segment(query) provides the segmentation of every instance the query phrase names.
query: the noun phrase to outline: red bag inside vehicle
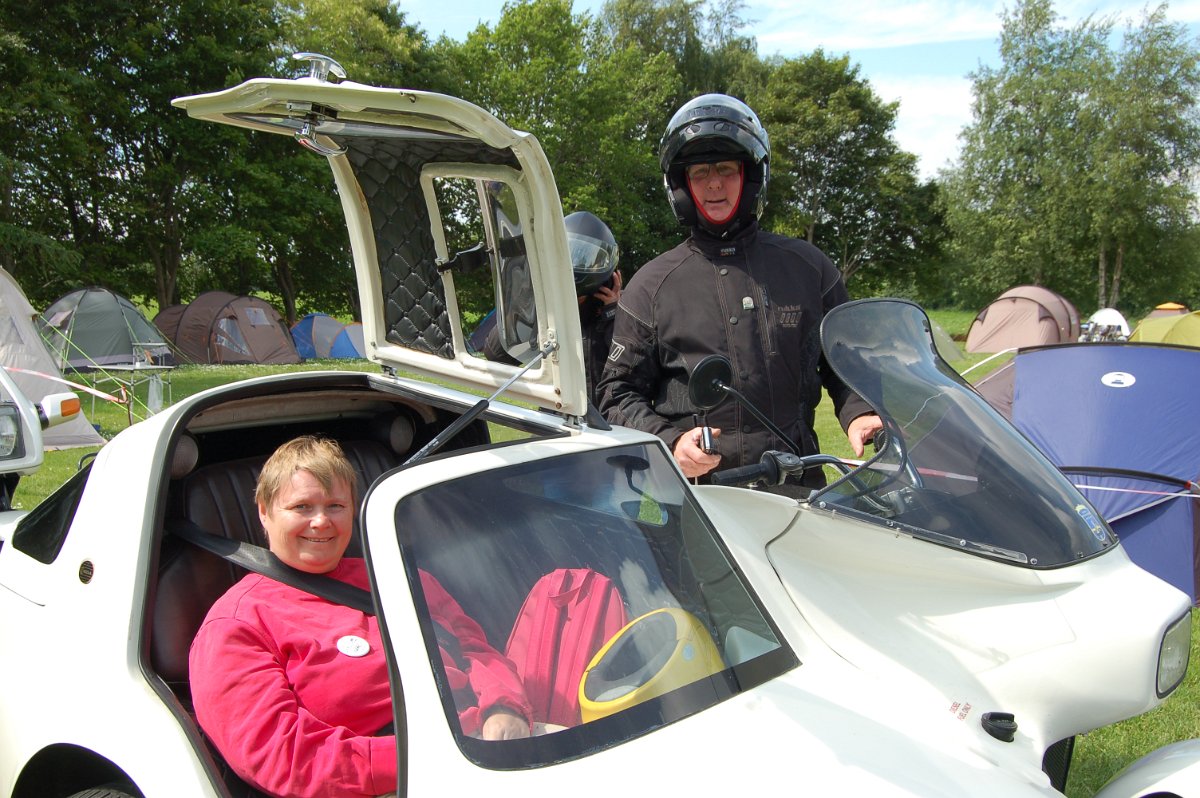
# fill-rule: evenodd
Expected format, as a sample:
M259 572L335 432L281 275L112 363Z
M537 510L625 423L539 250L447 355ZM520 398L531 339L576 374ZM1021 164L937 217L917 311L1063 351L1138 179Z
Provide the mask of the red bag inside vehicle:
M519 612L506 647L506 654L516 665L533 708L534 721L570 727L580 723L579 684L588 663L599 649L626 624L627 616L620 592L610 579L591 569L557 569L542 577L531 590Z

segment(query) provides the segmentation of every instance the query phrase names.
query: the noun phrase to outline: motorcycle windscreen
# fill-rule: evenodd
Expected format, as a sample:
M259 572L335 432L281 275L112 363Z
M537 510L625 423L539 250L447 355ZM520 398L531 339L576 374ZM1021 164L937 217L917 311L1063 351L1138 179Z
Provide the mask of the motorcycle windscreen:
M921 308L906 301L882 299L847 303L829 312L822 325L822 344L828 362L842 380L880 413L887 435L878 453L862 466L815 495L812 503L849 511L884 522L920 538L982 556L1029 567L1048 568L1077 562L1114 546L1117 540L1105 521L1061 472L985 401L937 353L928 318Z

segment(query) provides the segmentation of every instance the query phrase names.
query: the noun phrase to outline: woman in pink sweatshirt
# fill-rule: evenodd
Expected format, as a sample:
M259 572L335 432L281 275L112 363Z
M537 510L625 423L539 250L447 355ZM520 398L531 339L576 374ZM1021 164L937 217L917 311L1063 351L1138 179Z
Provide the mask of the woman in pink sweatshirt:
M396 738L389 732L393 717L384 646L375 617L252 573L242 579L211 607L190 651L190 680L197 721L235 772L258 789L279 797L380 796L397 788ZM323 574L365 589L369 586L363 560L342 557L350 541L355 503L355 472L335 441L307 436L285 443L267 461L257 484L256 501L270 550L287 565L311 573ZM454 693L463 733L492 740L529 736L532 713L514 663L489 645L483 632L429 573L420 573L433 623L457 640L458 652L440 651L447 678Z

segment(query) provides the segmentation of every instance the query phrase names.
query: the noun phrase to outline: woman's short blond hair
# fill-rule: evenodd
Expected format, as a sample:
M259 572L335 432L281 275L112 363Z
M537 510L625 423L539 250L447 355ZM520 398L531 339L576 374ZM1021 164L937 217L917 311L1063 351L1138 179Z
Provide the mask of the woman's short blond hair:
M305 435L293 439L278 447L265 463L256 484L255 501L269 512L277 495L296 472L305 471L313 475L327 492L332 490L336 482L344 482L350 489L352 498L357 502L357 475L337 440L311 435Z

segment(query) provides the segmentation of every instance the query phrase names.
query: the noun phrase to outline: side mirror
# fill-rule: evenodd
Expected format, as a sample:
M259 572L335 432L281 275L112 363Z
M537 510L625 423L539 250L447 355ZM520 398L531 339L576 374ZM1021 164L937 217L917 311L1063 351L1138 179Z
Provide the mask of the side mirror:
M706 411L714 408L721 404L727 396L732 396L755 418L776 436L780 442L795 454L800 455L799 451L792 440L746 398L732 387L733 372L731 363L725 356L713 354L702 359L693 370L688 383L689 397L693 405L698 409Z
M729 360L723 356L714 354L704 358L693 370L688 382L689 398L695 408L702 410L710 410L721 404L729 396L729 388L732 381L732 366Z
M45 429L59 425L72 419L81 411L81 403L76 394L69 392L46 395L37 406L38 414L41 427Z

